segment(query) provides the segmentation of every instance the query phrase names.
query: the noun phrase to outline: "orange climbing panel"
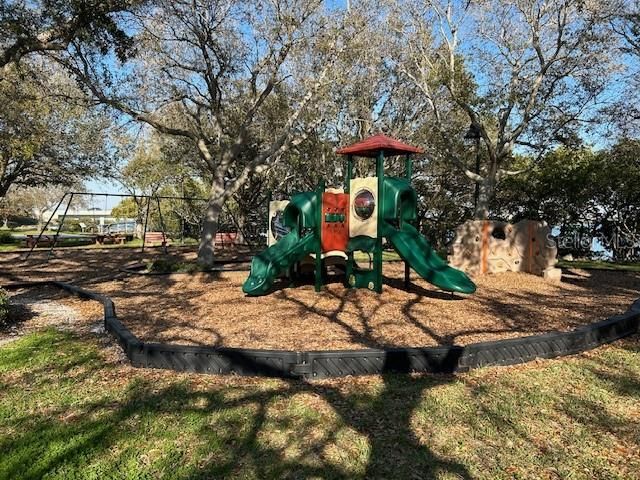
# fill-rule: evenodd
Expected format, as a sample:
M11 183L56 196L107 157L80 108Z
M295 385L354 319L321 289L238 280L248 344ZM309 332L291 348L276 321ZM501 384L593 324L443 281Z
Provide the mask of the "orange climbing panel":
M322 214L321 237L322 252L336 251L346 251L349 238L349 194L324 192L322 195Z

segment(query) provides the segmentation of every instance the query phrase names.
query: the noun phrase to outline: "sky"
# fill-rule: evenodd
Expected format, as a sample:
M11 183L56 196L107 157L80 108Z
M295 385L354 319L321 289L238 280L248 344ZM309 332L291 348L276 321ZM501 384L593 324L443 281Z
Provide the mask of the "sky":
M86 182L86 191L98 192L105 193L109 192L116 193L126 193L120 185L100 179L94 179ZM609 140L605 133L596 131L592 133L586 134L584 140L596 148L606 147ZM348 0L326 0L325 4L328 9L342 9L346 8ZM603 96L611 98L620 97L621 89L619 85L613 85L607 90ZM481 90L484 84L491 82L479 71L473 71L474 75ZM625 59L633 70L638 70L638 60ZM117 204L118 200L114 199L110 199L108 203L110 207ZM357 0L351 0L352 8L358 8L358 4ZM464 36L466 28L463 24L463 29L460 33ZM118 68L114 61L113 68ZM470 68L474 69L474 65L470 64ZM484 46L485 49L490 47Z
M111 183L105 180L91 180L86 182L85 187L85 192L104 193L118 193L123 194L127 193L121 186L115 183ZM96 203L95 207L102 209L105 208L105 199L106 201L106 208L110 209L117 205L122 199L115 197L97 198L96 196L95 203Z

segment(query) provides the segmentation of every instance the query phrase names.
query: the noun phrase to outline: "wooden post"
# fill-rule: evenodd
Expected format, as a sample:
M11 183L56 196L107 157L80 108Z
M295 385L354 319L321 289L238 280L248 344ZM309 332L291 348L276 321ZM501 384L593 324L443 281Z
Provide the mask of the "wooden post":
M489 220L484 220L482 225L481 252L481 274L487 273L488 269L488 253L489 255L488 249L489 237L488 239L489 233Z

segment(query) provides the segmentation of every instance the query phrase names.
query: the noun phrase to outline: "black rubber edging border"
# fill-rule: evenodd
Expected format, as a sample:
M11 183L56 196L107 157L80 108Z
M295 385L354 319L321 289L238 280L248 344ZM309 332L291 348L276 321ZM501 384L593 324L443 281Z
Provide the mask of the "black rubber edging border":
M144 342L137 338L117 317L114 303L110 298L67 283L57 281L16 282L3 288L18 288L51 285L83 298L99 301L104 305L104 328L115 337L134 367L155 368L187 372L287 378L315 379L355 375L393 373L455 373L486 366L500 366L520 364L539 358L553 358L583 352L636 333L640 332L640 299L636 300L625 313L566 332L552 332L538 335L458 346L320 351L296 351L206 347Z

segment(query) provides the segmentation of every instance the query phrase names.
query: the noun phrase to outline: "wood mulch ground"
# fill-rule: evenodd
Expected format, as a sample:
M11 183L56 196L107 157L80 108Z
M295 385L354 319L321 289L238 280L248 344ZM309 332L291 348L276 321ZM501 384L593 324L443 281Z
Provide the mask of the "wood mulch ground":
M34 258L34 264L21 268L14 266L9 257L0 258L0 280L15 281L28 278L66 278L83 287L109 295L115 301L118 317L142 340L183 344L296 350L372 348L386 346L429 346L441 344L463 344L529 335L556 330L568 330L624 312L632 302L640 296L640 274L605 271L570 270L564 272L562 285L553 285L536 276L514 272L475 278L479 290L472 296L444 294L413 274L411 291L404 291L402 287L403 267L401 263L385 263L386 284L381 295L365 290L347 290L337 281L328 285L322 293L315 293L312 285L280 289L265 297L245 297L240 288L248 272L225 272L189 275L151 276L126 275L118 271L118 267L132 260L132 253L117 251L101 257L97 254L60 254L49 264Z
M640 275L598 271L575 271L565 275L565 281L559 286L553 285L536 276L514 273L487 276L476 279L479 289L471 296L452 295L440 292L414 275L412 288L409 292L402 290L403 267L399 264L384 265L387 282L381 295L365 290L347 290L339 282L328 285L322 293L316 293L311 285L282 289L263 297L244 297L241 288L246 272L225 272L216 276L201 274L193 276L177 275L166 277L127 277L92 287L110 295L116 303L119 317L137 336L148 341L255 348L306 350L321 349L345 349L388 346L426 346L442 344L462 344L528 335L555 330L567 330L623 312L640 294Z

